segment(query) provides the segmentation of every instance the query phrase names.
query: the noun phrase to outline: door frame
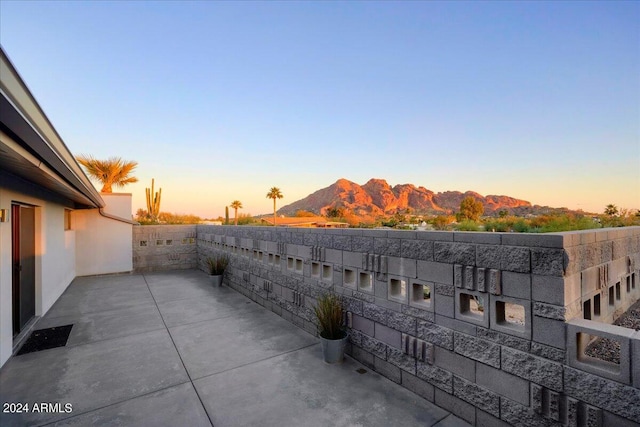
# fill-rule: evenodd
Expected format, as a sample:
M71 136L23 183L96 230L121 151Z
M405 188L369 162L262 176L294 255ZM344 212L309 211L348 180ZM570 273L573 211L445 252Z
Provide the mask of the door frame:
M11 233L12 251L12 333L14 338L24 331L32 320L36 317L37 309L36 264L36 244L37 218L35 206L16 202L12 202L11 207L12 229Z

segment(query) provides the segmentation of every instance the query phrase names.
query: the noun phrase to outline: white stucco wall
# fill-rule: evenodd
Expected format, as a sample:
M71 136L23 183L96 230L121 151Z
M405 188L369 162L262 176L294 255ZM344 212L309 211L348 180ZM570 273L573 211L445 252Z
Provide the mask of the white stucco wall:
M76 231L76 274L80 276L126 272L133 270L132 257L132 225L103 216L98 209L74 211L72 218L72 226ZM131 194L121 193L102 193L101 196L107 205L103 210L106 214L122 218L131 221L131 213L132 199Z
M11 204L15 202L31 205L35 207L36 255L35 275L36 297L36 316L41 316L47 312L68 286L76 275L75 266L75 231L71 230L64 231L64 206L53 202L47 201L19 192L0 187L0 209L6 209L10 220L0 224L0 367L11 356L13 344L12 321L12 275L11 260L12 239Z

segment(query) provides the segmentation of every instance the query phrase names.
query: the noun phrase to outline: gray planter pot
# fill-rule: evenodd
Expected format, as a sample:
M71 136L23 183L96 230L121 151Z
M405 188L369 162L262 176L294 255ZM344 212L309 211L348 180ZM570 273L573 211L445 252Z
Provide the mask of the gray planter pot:
M212 278L212 283L214 287L218 287L222 286L223 279L223 275L213 275L209 276Z
M344 356L344 351L349 338L348 333L344 338L335 340L331 340L320 337L323 356L325 362L329 364L342 363Z

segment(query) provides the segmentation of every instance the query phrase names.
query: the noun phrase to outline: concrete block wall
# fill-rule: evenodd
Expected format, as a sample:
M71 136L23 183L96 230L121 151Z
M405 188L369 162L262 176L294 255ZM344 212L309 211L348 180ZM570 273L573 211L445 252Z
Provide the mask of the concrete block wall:
M155 226L147 225L133 226L133 266L134 272L146 272L162 270L187 269L197 268L197 262L196 225L159 225Z
M610 324L614 316L604 316L602 306L599 318L584 319L584 301L592 296L591 268L609 269L600 289L608 295L610 284L621 283L620 307L632 304L640 275L640 227L622 229L540 235L500 233L429 232L346 229L197 226L197 267L204 270L206 257L220 251L232 256L225 283L310 333L317 333L313 309L317 297L328 290L340 294L345 304L350 335L349 354L363 364L476 425L553 426L623 426L640 424L640 333ZM621 363L613 364L586 357L583 348L596 337L619 342Z

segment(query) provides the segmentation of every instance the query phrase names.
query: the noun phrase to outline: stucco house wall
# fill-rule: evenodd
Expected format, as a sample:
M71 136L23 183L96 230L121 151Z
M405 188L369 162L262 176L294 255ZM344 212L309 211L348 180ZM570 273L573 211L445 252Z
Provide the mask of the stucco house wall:
M76 231L76 275L80 276L124 272L128 272L133 269L131 240L132 242L133 229L132 224L111 218L113 216L130 221L131 215L132 195L125 193L100 193L106 205L102 212L110 216L104 216L98 209L73 211L72 220L72 226Z

